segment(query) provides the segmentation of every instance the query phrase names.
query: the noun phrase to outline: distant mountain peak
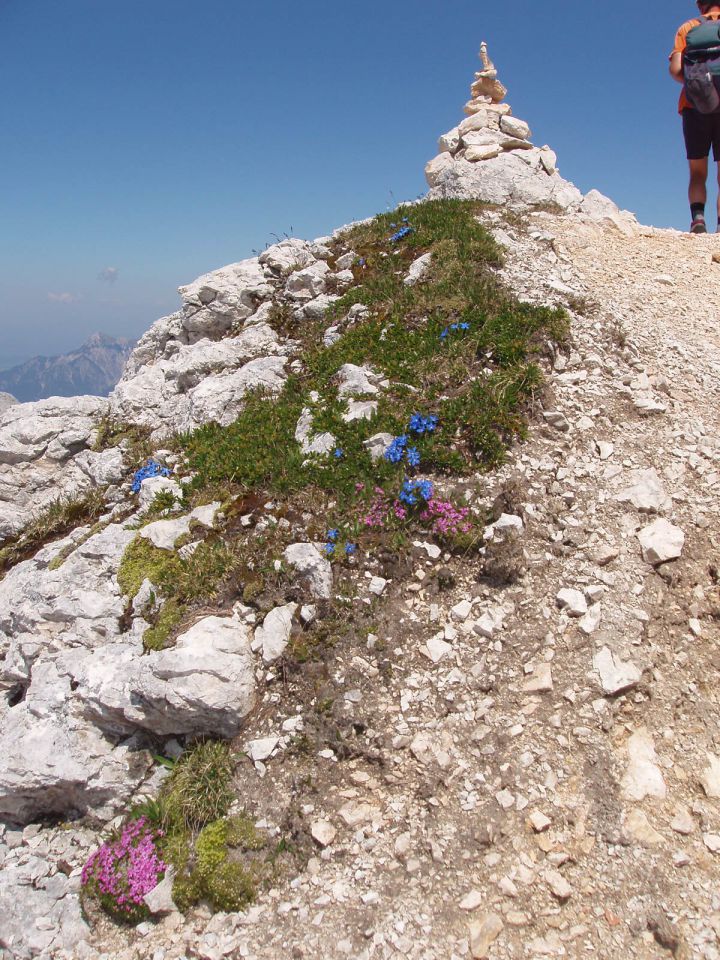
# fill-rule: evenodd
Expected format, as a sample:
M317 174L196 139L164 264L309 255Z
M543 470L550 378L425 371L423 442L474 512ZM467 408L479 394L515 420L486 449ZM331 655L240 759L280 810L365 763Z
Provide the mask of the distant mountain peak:
M33 401L53 396L69 396L84 395L107 396L121 377L126 362L135 342L124 338L116 338L101 332L94 332L79 348L54 357L37 356L11 369L0 372L0 393L6 392L21 402Z

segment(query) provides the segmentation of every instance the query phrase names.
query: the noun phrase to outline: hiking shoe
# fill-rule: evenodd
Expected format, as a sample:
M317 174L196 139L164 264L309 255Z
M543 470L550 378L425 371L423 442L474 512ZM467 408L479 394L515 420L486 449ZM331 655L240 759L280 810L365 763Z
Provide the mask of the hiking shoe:
M705 234L708 232L705 220L703 217L695 217L692 222L690 229L690 233L695 234Z

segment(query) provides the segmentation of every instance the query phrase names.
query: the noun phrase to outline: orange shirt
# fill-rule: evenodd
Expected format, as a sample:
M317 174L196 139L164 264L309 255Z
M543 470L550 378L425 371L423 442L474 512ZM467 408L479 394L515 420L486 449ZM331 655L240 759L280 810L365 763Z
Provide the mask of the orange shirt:
M684 52L687 42L686 40L688 32L703 21L697 17L684 23L679 29L676 36L674 46L670 58L676 53L680 53ZM678 112L682 113L683 110L692 106L687 98L684 87L683 88L680 96ZM708 19L716 20L720 19L720 13L711 13L707 15Z

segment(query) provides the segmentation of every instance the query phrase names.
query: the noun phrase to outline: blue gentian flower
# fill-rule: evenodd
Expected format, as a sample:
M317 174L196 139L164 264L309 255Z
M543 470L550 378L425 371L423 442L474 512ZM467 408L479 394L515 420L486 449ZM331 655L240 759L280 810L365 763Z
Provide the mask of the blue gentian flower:
M432 482L427 480L417 481L417 488L423 500L427 501L433 498L434 488Z
M398 463L402 460L408 440L407 435L402 435L394 439L384 453L385 459L392 463Z
M406 458L407 462L410 466L415 468L420 465L420 455L418 450L414 447L407 448Z
M352 543L348 543L345 548L346 555L351 556L355 554L357 550L357 545Z
M403 226L396 231L390 238L390 242L394 243L402 239L407 236L412 232L413 232L413 228L409 226ZM391 227L395 228L396 224L391 224Z
M327 556L332 556L335 552L335 543L327 543L324 548Z
M333 542L337 540L339 535L339 529L332 529L328 531L327 536L328 541L332 541Z
M159 476L170 477L170 470L166 467L164 467L154 459L149 459L143 467L137 470L133 477L132 486L131 488L133 493L139 493L143 481L149 478Z
M414 413L409 422L409 427L410 431L419 434L435 432L438 422L438 417L433 415L425 416L419 413Z
M432 498L434 490L432 482L427 480L405 480L398 496L399 500L406 504L413 506L418 503L418 495L422 500L427 501Z
M344 455L344 452L342 448L336 448L334 452L334 457L337 459L342 459Z
M417 504L417 496L416 496L414 483L410 481L405 481L401 490L397 498L404 503L412 506Z

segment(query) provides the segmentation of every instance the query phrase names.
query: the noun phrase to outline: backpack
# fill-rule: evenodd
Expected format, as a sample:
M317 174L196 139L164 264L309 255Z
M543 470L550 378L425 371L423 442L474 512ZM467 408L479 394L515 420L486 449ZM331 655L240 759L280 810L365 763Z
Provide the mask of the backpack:
M686 38L686 47L683 57L683 70L686 94L689 101L698 112L705 114L720 112L720 21L702 17L700 23L689 31Z

